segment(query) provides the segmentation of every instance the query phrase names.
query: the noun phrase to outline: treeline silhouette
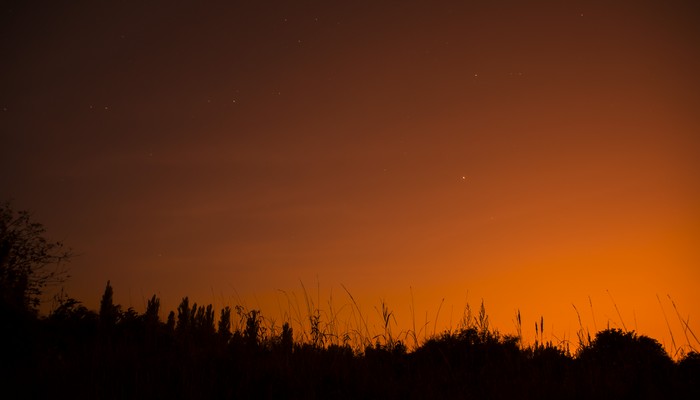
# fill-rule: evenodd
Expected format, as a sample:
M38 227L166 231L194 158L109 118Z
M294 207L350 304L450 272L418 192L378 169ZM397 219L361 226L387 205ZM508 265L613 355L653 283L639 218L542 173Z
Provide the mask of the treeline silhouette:
M89 310L74 298L60 297L54 310L44 317L6 307L0 309L2 327L1 398L35 398L133 399L142 398L210 399L266 398L343 399L372 398L395 399L414 398L507 399L518 398L623 399L688 397L700 398L700 355L691 351L678 361L672 360L656 340L614 328L601 331L573 355L560 346L539 342L524 347L518 337L500 334L483 323L485 314L456 330L436 335L410 350L399 340L375 341L358 350L349 344L330 344L322 339L323 331L306 335L312 340L300 340L288 323L276 328L264 325L261 312L237 307L214 310L212 305L200 306L185 297L175 311L170 311L164 321L160 319L160 301L155 295L147 301L146 311L140 314L131 308L125 309L113 302L113 290L108 281L98 312Z

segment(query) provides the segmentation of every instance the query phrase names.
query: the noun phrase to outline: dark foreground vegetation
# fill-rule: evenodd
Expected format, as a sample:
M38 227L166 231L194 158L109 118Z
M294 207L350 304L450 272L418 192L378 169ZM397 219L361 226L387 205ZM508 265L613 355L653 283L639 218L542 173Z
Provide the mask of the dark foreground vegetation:
M572 355L567 348L540 341L525 347L517 336L504 336L489 328L483 304L477 318L467 317L459 329L437 335L412 347L410 351L386 329L385 334L352 342L347 334L330 333L321 323L319 310L309 309L309 331L296 332L287 324L277 327L266 323L259 311L237 307L214 311L213 306L197 306L186 299L162 321L159 298L151 297L143 314L114 304L112 288L108 282L98 311L91 311L71 297L59 296L49 316L38 317L37 307L42 288L57 276L55 269L44 272L46 266L60 262L70 255L60 244L44 241L42 226L30 223L27 214L14 213L5 206L0 211L0 398L7 399L218 399L263 398L347 399L379 398L384 399L518 399L627 399L700 398L700 355L692 350L674 362L656 340L630 332L612 329L599 332L591 339L581 341L581 347ZM382 306L386 328L391 314Z
M143 314L111 304L111 289L108 285L99 312L90 311L72 299L64 299L52 313L44 318L3 310L1 392L14 395L5 398L175 398L208 399L265 398L559 398L700 398L700 356L692 351L676 363L669 357L657 341L634 333L611 329L599 332L591 342L574 355L550 344L522 347L517 337L503 336L475 324L428 340L409 353L401 341L377 342L359 351L348 345L324 344L322 338L304 343L295 340L294 333L287 323L274 332L263 327L260 312L234 309L234 327L230 308L224 308L217 316L211 306L199 307L185 299L164 323L159 318L159 300L153 296Z

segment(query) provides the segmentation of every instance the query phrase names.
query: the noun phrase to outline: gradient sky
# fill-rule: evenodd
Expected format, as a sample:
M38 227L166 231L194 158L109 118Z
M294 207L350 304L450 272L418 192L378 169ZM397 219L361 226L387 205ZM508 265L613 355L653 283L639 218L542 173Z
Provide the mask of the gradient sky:
M456 325L466 301L477 307L483 297L494 327L512 334L515 311L521 309L525 334L532 336L532 323L543 316L548 334L575 341L578 307L585 327L623 326L654 336L670 346L664 308L679 345L686 341L667 294L697 332L700 309L700 36L698 7L691 1L458 1L52 2L15 2L3 5L0 18L0 197L34 213L53 239L63 240L79 254L73 261L66 291L95 309L107 279L112 280L116 301L142 311L147 296L157 293L169 311L186 295L201 303L244 304L277 319L288 310L286 295L303 299L300 280L319 302L349 303L344 284L370 319L383 298L395 313L399 330L409 328L414 317L425 332Z

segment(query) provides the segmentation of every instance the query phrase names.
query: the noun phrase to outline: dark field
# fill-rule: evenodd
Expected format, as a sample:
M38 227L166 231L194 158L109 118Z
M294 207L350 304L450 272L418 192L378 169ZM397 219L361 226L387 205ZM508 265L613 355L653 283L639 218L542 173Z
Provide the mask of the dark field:
M408 349L404 343L387 335L379 335L353 344L324 330L318 313L310 313L311 332L294 332L289 325L269 326L259 311L228 307L216 313L211 306L199 307L185 299L164 323L159 317L159 301L154 295L143 314L112 304L112 289L108 285L99 312L90 311L74 299L63 298L47 317L2 310L2 398L75 398L98 399L171 398L204 399L270 398L396 398L462 398L466 399L517 398L629 399L696 398L700 395L700 355L691 350L674 361L655 339L616 329L603 330L590 338L581 338L580 348L572 353L566 347L540 342L525 347L517 336L502 335L489 328L484 309L455 331L442 333Z

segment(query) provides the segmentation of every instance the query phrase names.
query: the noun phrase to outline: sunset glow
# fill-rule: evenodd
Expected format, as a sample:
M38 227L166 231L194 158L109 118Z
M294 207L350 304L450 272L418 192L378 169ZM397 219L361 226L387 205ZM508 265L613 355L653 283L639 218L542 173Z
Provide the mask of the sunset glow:
M516 333L515 314L521 312L524 339L534 341L534 323L544 318L546 340L576 342L578 328L624 327L658 339L669 350L687 344L684 323L700 331L700 137L700 31L693 2L544 2L374 2L174 2L17 5L2 12L0 27L0 200L10 199L48 228L48 236L72 246L76 253L65 291L96 309L106 281L111 280L117 302L141 310L154 292L162 299L163 310L175 309L183 296L219 307L238 304L261 311L269 320L303 323L307 307L304 293L342 326L357 329L357 306L373 330L380 331L382 301L395 313L394 333L421 330L421 338L457 326L467 303L476 311L483 300L493 327L504 333Z

